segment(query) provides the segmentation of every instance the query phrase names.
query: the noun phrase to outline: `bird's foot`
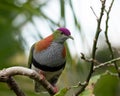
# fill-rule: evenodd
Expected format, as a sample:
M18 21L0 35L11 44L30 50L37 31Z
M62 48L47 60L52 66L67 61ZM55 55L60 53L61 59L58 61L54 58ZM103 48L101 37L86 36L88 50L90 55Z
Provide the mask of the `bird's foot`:
M57 94L58 90L57 86L54 86L53 88L55 94L56 92Z
M45 79L45 75L43 71L41 70L40 69L39 74L41 79L44 80Z

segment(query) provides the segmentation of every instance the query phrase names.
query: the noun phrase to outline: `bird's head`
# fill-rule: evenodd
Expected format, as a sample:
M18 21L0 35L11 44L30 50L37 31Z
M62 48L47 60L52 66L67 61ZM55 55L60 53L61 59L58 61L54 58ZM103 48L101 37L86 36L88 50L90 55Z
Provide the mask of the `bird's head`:
M60 43L65 43L63 42L69 38L72 39L74 38L72 37L70 31L66 28L59 28L53 33L54 41Z

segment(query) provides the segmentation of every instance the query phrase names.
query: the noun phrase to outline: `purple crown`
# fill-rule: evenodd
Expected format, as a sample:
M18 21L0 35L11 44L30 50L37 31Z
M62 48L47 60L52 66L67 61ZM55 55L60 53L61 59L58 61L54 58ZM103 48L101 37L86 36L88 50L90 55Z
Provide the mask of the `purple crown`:
M68 36L71 35L70 31L66 28L63 27L61 28L56 29L62 32L62 33Z

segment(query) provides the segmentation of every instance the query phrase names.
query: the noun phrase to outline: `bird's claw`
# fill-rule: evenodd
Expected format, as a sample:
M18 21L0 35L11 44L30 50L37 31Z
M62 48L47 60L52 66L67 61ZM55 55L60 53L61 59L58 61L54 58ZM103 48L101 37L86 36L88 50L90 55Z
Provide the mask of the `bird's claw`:
M44 80L45 79L45 75L43 71L41 70L40 69L39 74L41 79Z
M55 94L56 92L57 94L58 90L57 86L54 86L53 88Z

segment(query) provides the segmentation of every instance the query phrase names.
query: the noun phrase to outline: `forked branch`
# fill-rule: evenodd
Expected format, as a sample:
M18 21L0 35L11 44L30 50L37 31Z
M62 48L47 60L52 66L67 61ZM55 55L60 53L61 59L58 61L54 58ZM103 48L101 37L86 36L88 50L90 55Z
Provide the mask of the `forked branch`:
M51 96L55 94L54 89L54 88L44 77L44 79L40 77L40 75L35 71L34 70L23 67L9 67L11 68L7 68L0 71L0 82L6 82L10 87L16 94L18 96L25 96L25 95L18 86L16 82L15 82L13 78L10 77L17 75L22 75L27 76L35 80L40 82L43 87L48 91Z

